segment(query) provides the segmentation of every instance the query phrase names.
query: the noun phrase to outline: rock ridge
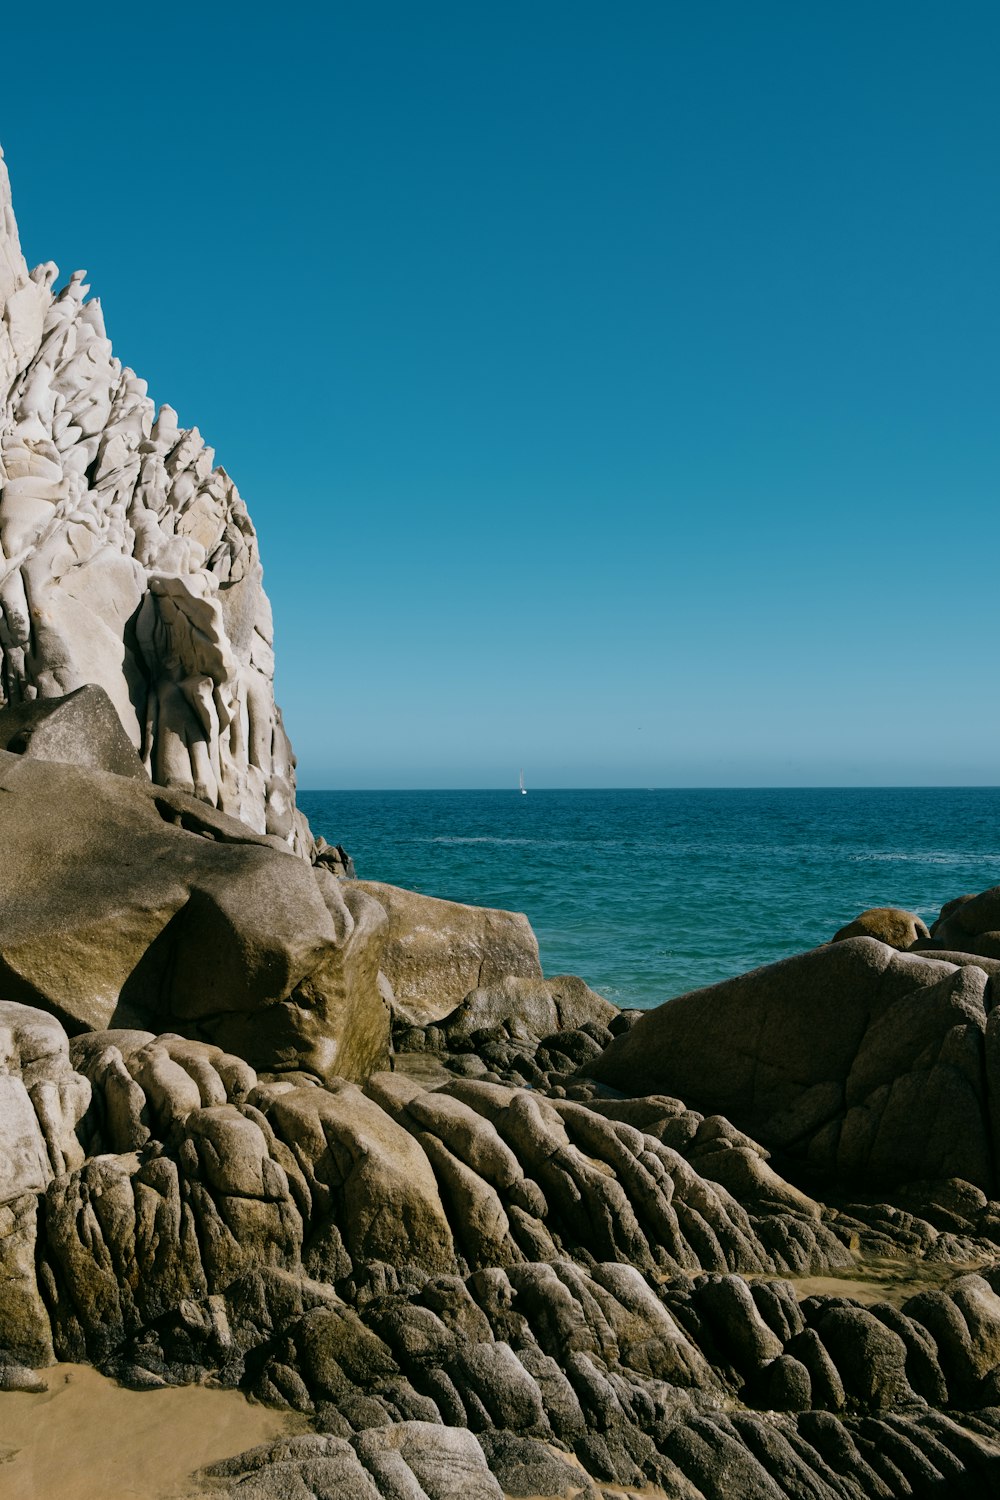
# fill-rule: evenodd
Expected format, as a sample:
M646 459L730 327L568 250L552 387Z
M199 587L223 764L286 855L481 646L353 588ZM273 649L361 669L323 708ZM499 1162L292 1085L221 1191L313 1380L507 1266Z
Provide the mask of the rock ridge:
M79 271L57 292L57 268L51 261L29 272L20 247L6 167L0 150L0 703L16 705L69 694L90 683L103 687L153 781L190 794L307 854L311 846L307 825L295 807L294 757L274 700L273 630L254 528L238 490L196 428L182 429L171 406L153 407L144 381L113 356L99 300L87 298L86 272Z

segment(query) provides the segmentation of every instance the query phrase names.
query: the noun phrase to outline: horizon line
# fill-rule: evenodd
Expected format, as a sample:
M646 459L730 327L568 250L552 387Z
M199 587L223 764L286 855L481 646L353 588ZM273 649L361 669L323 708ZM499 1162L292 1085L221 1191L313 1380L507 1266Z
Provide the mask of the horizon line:
M816 784L750 784L631 786L572 786L538 785L528 788L528 794L542 792L628 792L643 793L663 791L706 792L733 791L861 791L884 790L999 791L1000 783L820 783ZM504 792L520 796L519 787L506 784L476 787L341 786L337 787L317 787L297 786L297 793L303 794L370 792L387 793L457 793Z

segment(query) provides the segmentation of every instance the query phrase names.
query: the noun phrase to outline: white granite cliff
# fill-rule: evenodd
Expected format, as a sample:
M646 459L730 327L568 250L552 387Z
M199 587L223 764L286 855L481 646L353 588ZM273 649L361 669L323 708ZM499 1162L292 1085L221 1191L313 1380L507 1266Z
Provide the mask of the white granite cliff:
M56 292L57 267L49 262L29 272L20 248L6 169L0 150L0 705L62 695L90 682L105 688L155 782L186 791L305 852L311 843L306 823L295 807L294 759L274 701L272 627L253 524L234 484L195 429L183 429L168 405L156 412L145 382L113 356L99 300L88 300L82 271Z

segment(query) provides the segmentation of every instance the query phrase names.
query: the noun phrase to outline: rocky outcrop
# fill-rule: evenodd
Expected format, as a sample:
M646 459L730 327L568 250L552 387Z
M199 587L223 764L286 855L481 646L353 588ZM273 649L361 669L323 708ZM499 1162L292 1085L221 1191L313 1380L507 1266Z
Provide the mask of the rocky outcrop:
M202 1477L223 1495L328 1494L368 1496L547 1493L598 1497L606 1484L697 1497L990 1494L1000 1476L1000 1205L975 1175L977 1128L929 1130L911 1105L921 1164L906 1185L848 1201L843 1189L870 1181L874 1153L835 1157L836 1200L817 1191L817 1128L770 1151L749 1118L771 1134L841 1076L838 1152L856 1131L851 1111L881 1109L875 1145L884 1150L895 1087L943 1099L949 1069L989 1113L991 995L984 970L853 938L637 1017L618 1013L577 979L512 976L474 989L447 1014L421 1028L396 1016L393 1071L308 1075L266 1030L267 1005L226 1043L215 1016L189 1021L187 1037L146 1025L82 1031L69 1043L55 1018L20 1004L1 1005L0 1180L0 1384L26 1389L51 1356L91 1360L136 1387L211 1378L300 1412L312 1430L217 1465ZM37 778L83 778L61 803L88 807L95 828L118 830L114 864L189 871L190 891L229 889L228 923L256 921L238 851L320 891L383 913L368 893L309 866L191 799L132 778L33 757L29 735L20 755L0 751L0 816L26 786L33 809L50 801ZM247 987L265 950L243 940L215 974L216 990L231 969ZM10 838L23 885L49 845ZM195 985L196 925L174 956ZM596 1081L610 1061L629 1071L627 1093ZM223 939L196 901L208 957ZM811 1174L812 1187L787 1175L795 1159ZM122 890L105 874L94 885L114 898ZM965 1063L976 1047L981 1081Z
M592 990L576 976L564 975L548 979L534 979L512 974L493 984L479 986L466 996L462 1003L437 1023L451 1046L458 1046L484 1033L491 1034L503 1029L508 1035L521 1034L540 1039L557 1032L576 1030L587 1024L607 1028L618 1014L616 1007Z
M397 1072L325 1087L293 1075L262 1080L239 1056L176 1036L117 1030L65 1039L53 1018L9 1004L0 1016L16 1107L0 1112L5 1157L22 1165L3 1191L41 1205L32 1256L2 1240L0 1275L25 1293L0 1307L0 1365L19 1358L88 1357L136 1387L210 1377L303 1413L313 1429L217 1464L203 1476L214 1491L244 1500L283 1493L369 1497L546 1494L599 1496L605 1484L698 1498L800 1493L818 1496L989 1494L1000 1472L1000 1273L996 1268L1000 1207L968 1187L924 1195L923 1214L823 1207L769 1169L726 1188L712 1172L720 1156L766 1159L767 1152L720 1116L702 1116L670 1097L612 1098L564 1073L562 1097L460 1078L432 1090ZM861 1303L837 1277L877 1277L887 1255L914 1263L914 1290Z
M0 174L0 1015L0 1391L40 1389L31 1367L84 1358L138 1388L209 1379L299 1413L306 1430L210 1467L200 1482L232 1499L451 1500L663 1494L683 1500L847 1500L994 1495L1000 1485L1000 1055L994 981L1000 973L1000 889L948 904L930 935L910 912L869 910L823 948L681 998L646 1016L620 1012L572 975L544 979L527 919L355 881L345 850L312 844L295 815L291 760L271 693L270 635L253 530L227 475L115 359L79 275L56 297L54 266L28 274Z
M486 1461L480 1442L467 1430L421 1421L404 1421L391 1426L371 1428L349 1440L328 1434L287 1438L212 1466L203 1472L206 1480L227 1482L215 1492L243 1500L271 1500L280 1495L323 1495L345 1500L456 1500L503 1500L503 1494ZM573 1473L564 1463L565 1475Z
M290 854L282 841L260 835L191 797L151 785L133 756L136 777L37 758L38 739L51 746L54 727L78 712L79 694L41 720L22 755L0 750L0 839L6 852L0 866L0 995L49 1010L74 1031L124 1025L173 1030L223 1046L264 1068L305 1068L320 1076L363 1077L388 1056L389 1015L379 989L378 968L386 918L376 901Z
M357 886L378 901L388 915L388 932L381 965L393 992L393 1009L401 1019L420 1027L447 1015L476 988L502 982L509 976L541 980L537 941L526 918L522 914L465 905L429 897L378 882L362 881Z
M0 748L29 758L85 766L143 780L149 780L135 749L127 737L112 703L103 689L94 685L86 685L63 697L39 699L0 709Z
M0 152L0 701L15 705L66 695L91 682L104 688L153 781L197 797L263 832L308 851L309 831L295 808L294 760L273 696L273 632L253 524L233 482L195 429L183 429L169 405L156 411L143 381L113 356L99 301L88 300L83 271L57 293L52 262L29 271L21 254L5 165Z
M74 1130L90 1104L90 1084L70 1067L66 1034L54 1018L21 1005L0 1001L0 1285L0 1365L12 1359L28 1365L49 1363L53 1355L49 1318L37 1284L37 1199L56 1178L82 1165L84 1154Z
M1000 1081L986 1061L994 1057L996 1024L988 975L973 964L957 965L923 952L902 954L871 937L850 938L673 1000L644 1016L587 1069L591 1077L621 1089L674 1092L696 1106L716 1108L770 1148L824 1176L871 1188L931 1177L960 1177L989 1192L996 1187L995 1157Z
M836 942L855 937L868 936L875 938L891 947L904 951L926 941L930 935L925 923L918 915L900 908L885 907L868 909L836 932L831 941Z
M976 895L965 895L945 904L937 920L931 927L931 936L935 944L941 948L961 951L994 960L1000 959L1000 885Z

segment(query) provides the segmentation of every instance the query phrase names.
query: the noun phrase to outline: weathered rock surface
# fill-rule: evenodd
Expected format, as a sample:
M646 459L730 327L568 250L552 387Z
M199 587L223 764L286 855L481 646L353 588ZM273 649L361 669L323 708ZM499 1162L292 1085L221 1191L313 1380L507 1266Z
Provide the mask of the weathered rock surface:
M576 1030L589 1022L606 1029L618 1014L617 1008L590 989L580 978L568 975L547 979L525 977L512 973L497 982L477 987L453 1011L438 1019L437 1023L452 1048L474 1040L477 1034L495 1032L503 1028L508 1035L525 1034L540 1039L560 1031Z
M169 405L156 412L143 381L113 356L99 301L86 299L85 272L76 272L60 292L53 291L58 269L50 262L29 272L20 250L5 164L0 153L0 700L13 704L66 695L89 683L104 687L133 746L155 782L192 794L253 827L307 850L311 839L295 807L294 761L273 696L273 633L253 525L233 483L195 429L182 429Z
M220 1492L237 1500L272 1500L281 1496L321 1496L339 1500L456 1500L503 1500L503 1492L487 1466L481 1445L470 1431L420 1421L406 1421L390 1426L372 1428L349 1440L331 1435L311 1435L286 1439L214 1465L202 1472L206 1478L229 1482Z
M850 938L673 1000L649 1013L585 1069L590 1077L630 1092L670 1092L697 1106L711 1105L767 1146L827 1176L871 1187L929 1177L959 1177L989 1191L995 1187L994 1146L1000 1079L986 1063L994 1047L988 975L973 965L957 966L926 953L902 954L870 937Z
M91 683L59 698L39 698L0 709L0 748L31 758L90 767L122 776L148 780L148 776L106 692Z
M942 909L938 919L931 927L931 936L937 945L945 949L954 949L996 960L1000 958L1000 885L976 895L963 896L947 903Z
M836 932L832 940L836 942L855 937L867 936L875 938L891 947L904 951L929 938L929 931L922 919L915 914L900 908L885 907L868 909Z
M302 1413L311 1430L214 1465L200 1479L232 1500L478 1500L656 1494L687 1500L882 1500L995 1495L1000 1489L1000 1045L993 983L1000 971L1000 888L946 905L930 936L912 913L869 910L822 949L685 997L646 1016L619 1012L571 975L544 980L527 920L356 881L345 850L312 844L294 811L293 766L271 693L270 631L252 527L228 477L116 361L79 275L54 297L55 267L26 272L0 161L0 1103L0 1391L41 1389L32 1369L56 1358L89 1359L136 1387L210 1379Z
M0 837L6 854L0 865L0 995L48 1009L74 1030L136 1024L158 1031L166 1027L225 1047L264 1068L301 1067L323 1076L363 1077L387 1057L389 1019L378 985L378 966L385 921L381 908L361 891L290 855L282 841L261 836L190 797L156 787L147 780L0 751ZM41 726L60 722L57 709Z
M606 1483L688 1497L779 1495L989 1494L1000 1475L1000 1206L962 1182L910 1190L915 1211L823 1207L769 1170L734 1193L701 1171L723 1154L767 1162L764 1148L719 1116L701 1116L672 1097L610 1098L564 1074L564 1098L460 1077L432 1090L397 1072L325 1087L292 1074L261 1080L243 1059L204 1042L132 1029L80 1034L69 1046L55 1019L13 1004L0 1008L12 1108L0 1112L2 1158L19 1164L0 1218L22 1200L42 1205L31 1253L0 1240L0 1276L25 1293L0 1305L0 1369L22 1381L17 1359L90 1358L137 1387L210 1376L307 1415L314 1431L225 1461L203 1476L227 1496L411 1496L599 1493ZM922 1265L923 1291L866 1305L796 1278L866 1275L862 1257L888 1254Z
M90 1084L71 1068L66 1034L55 1019L36 1010L0 1000L0 1286L0 1356L30 1364L48 1362L53 1355L49 1319L36 1282L37 1198L55 1178L81 1165L85 1156L74 1130L90 1104Z
M389 926L382 961L383 970L392 988L396 1013L410 1024L422 1026L446 1016L476 988L496 984L511 976L541 980L537 941L524 915L445 901L376 882L360 881L356 886L379 902L387 913Z

